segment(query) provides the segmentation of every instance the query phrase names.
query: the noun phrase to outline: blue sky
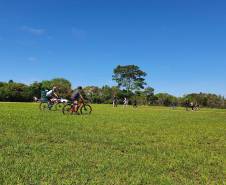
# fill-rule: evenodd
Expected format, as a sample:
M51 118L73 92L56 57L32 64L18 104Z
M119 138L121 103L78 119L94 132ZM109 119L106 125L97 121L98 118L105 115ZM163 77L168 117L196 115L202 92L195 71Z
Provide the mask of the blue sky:
M74 86L81 85L114 85L111 79L113 68L118 65L135 64L148 73L147 82L159 92L167 92L178 96L192 92L208 92L220 94L226 96L226 1L222 0L109 0L39 0L35 1L27 0L0 0L0 81L12 80L26 83L59 77L63 77L70 80Z

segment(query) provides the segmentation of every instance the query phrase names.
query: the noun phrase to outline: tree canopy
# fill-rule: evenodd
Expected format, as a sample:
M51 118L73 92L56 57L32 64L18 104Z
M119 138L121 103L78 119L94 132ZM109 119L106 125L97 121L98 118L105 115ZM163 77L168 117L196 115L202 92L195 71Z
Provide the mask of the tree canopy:
M131 91L143 89L146 84L144 77L148 75L137 66L135 65L129 65L123 66L119 65L114 69L113 74L113 79L118 85L118 87L126 89L127 91Z

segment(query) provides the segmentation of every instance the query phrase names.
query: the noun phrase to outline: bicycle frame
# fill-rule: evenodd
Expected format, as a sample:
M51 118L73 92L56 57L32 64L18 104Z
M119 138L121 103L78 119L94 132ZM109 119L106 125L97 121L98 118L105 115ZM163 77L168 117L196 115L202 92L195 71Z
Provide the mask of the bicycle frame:
M60 100L62 99L58 98L55 98L51 99L51 102L54 103L61 103Z
M69 102L65 105L64 106L62 110L63 114L74 114L72 113L81 114L88 114L86 113L90 114L92 111L92 107L88 104L85 103L84 100L79 100L81 101L76 102L78 101L73 102Z
M83 107L81 106L84 105L84 101L83 100L79 102L78 103L78 104L75 104L73 101L72 104L71 111L74 112L79 112L77 111L81 108L79 107ZM77 107L75 106L77 105ZM77 109L77 110L76 111L76 109Z

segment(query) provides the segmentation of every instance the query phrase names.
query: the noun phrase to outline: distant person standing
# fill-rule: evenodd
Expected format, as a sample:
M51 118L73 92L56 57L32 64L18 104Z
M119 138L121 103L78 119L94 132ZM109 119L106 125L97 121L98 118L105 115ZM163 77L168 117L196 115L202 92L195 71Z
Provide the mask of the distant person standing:
M123 101L124 105L123 106L124 108L128 106L128 99L125 97Z
M176 109L176 103L174 101L171 105L171 107L173 110Z
M194 110L194 103L192 102L191 101L190 106L192 110L193 112Z
M137 108L137 100L135 99L133 103L133 107L136 108Z
M186 111L190 110L189 109L190 104L188 100L187 99L185 103Z
M117 97L115 95L113 98L113 107L117 107Z

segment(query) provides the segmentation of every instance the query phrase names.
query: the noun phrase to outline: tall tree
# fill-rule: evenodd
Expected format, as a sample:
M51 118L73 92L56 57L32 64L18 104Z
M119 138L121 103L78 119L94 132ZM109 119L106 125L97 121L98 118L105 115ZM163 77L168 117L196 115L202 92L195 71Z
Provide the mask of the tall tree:
M145 84L146 85L144 77L147 75L144 71L140 70L141 69L137 66L135 65L131 65L121 66L119 65L114 69L113 74L113 80L117 82L117 83L120 88L124 88L128 91L132 91L137 90L144 89Z

